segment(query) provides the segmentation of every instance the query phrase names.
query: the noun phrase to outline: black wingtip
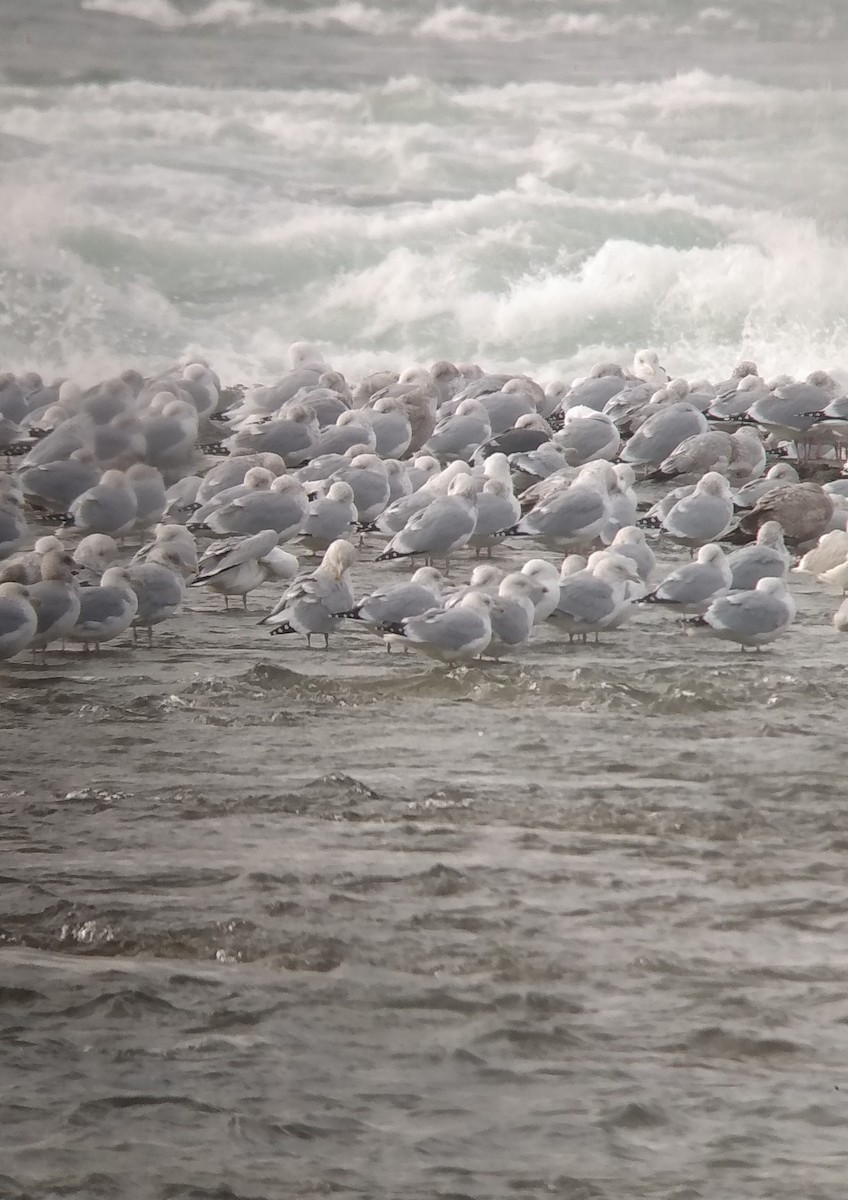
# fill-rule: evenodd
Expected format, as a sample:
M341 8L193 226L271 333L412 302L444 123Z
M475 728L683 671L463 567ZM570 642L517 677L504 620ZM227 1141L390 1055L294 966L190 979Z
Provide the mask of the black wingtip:
M682 618L682 624L689 629L696 629L707 628L709 627L708 623L703 616L693 616L695 617Z
M398 552L392 549L388 549L378 556L375 561L379 562L384 561L391 561L409 557L410 555Z
M290 634L296 632L288 622L285 622L271 629L270 634L272 636Z
M403 624L398 622L387 622L381 624L380 629L381 627L382 632L401 636L405 636L405 630Z
M662 523L661 519L655 516L647 516L636 520L636 527L643 529L658 529L662 528Z
M345 618L355 620L361 620L361 606L356 606L350 610L338 614L341 618Z
M354 526L357 531L361 533L367 533L378 532L378 526L373 522L355 522Z

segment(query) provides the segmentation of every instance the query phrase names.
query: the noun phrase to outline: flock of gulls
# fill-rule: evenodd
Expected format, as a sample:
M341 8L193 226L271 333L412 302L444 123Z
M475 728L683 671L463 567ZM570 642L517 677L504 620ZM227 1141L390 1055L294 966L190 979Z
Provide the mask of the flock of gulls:
M535 379L446 362L373 373L352 385L308 343L293 344L288 372L272 385L225 389L211 366L197 361L148 379L132 369L84 390L70 379L47 385L36 373L0 379L0 660L77 643L85 653L126 634L152 642L154 627L181 611L189 588L205 588L246 609L251 591L276 580L282 595L259 623L273 634L299 634L320 646L341 630L367 626L391 649L414 649L448 664L518 654L542 622L582 641L619 629L639 611L668 609L684 627L757 650L789 631L796 614L789 572L802 572L848 594L848 478L840 475L848 453L848 387L831 373L764 379L752 362L740 362L728 380L670 379L653 350L638 351L629 367L601 362L586 378L541 386ZM357 593L352 570L365 557L380 563L410 562L414 574L386 568L386 582L366 596ZM686 548L690 559L660 578L654 549ZM529 555L519 569L506 572L493 562L505 541ZM833 616L837 630L848 631L847 600Z

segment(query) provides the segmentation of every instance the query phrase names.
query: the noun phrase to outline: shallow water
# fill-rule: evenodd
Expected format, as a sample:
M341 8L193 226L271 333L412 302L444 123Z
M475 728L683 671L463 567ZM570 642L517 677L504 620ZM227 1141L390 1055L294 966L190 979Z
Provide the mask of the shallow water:
M159 631L153 650L120 644L96 657L69 650L45 666L4 664L3 936L3 1196L308 1197L338 1193L365 1196L840 1196L844 1174L845 928L841 641L826 623L836 600L800 580L798 626L769 652L742 654L649 611L597 645L579 646L545 628L520 659L448 670L412 656L387 655L377 640L357 630L333 638L328 652L256 627L275 590L254 594L250 612L222 612L219 599L191 590L187 613ZM400 569L374 564L370 542L355 573L363 587Z

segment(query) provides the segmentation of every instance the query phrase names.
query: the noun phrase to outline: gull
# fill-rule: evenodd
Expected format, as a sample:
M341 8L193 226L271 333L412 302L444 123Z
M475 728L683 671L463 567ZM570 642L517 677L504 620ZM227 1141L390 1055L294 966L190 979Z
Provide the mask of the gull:
M764 521L776 520L783 529L785 538L792 543L801 544L817 539L828 527L834 515L835 509L834 497L825 491L817 483L808 482L781 487L768 493L758 501L742 519L741 526L745 532L754 533Z
M266 416L255 416L244 421L232 436L224 441L224 447L232 456L244 453L272 453L279 456L288 467L298 467L314 456L321 432L313 411L305 405L293 403L284 414L272 419Z
M80 589L80 612L77 622L68 634L71 639L82 642L85 653L92 644L99 653L100 644L118 636L129 628L138 608L138 601L127 570L120 567L107 567L98 586Z
M730 565L721 547L716 544L706 544L699 549L696 561L676 568L660 583L654 591L641 598L643 603L661 605L680 613L703 614L717 596L725 594L731 585L732 575Z
M276 530L278 542L289 540L297 535L309 511L309 502L302 484L289 475L276 477L267 491L255 491L222 505L209 515L204 523L210 529L220 535L252 535L268 529Z
M562 398L561 405L563 412L578 406L601 412L606 404L626 387L627 381L623 370L619 364L612 362L602 362L595 365L585 378L574 380Z
M524 563L520 572L528 576L539 592L538 598L534 600L535 613L534 624L540 624L551 615L559 602L560 588L560 574L553 565L542 559L531 559Z
M374 452L382 459L401 457L407 450L412 439L412 427L402 401L386 395L375 402L373 406L360 410L362 415L372 427L375 438Z
M203 492L203 483L198 489L197 506L191 519L188 523L189 529L205 526L211 516L222 508L229 504L258 492L268 492L278 475L266 467L256 465L248 468L240 478L237 473L227 487L214 488L208 499L201 499Z
M168 502L163 477L158 469L143 463L135 463L126 471L126 480L136 497L136 516L134 526L134 532L142 533L161 520Z
M354 491L350 484L342 480L335 480L330 486L325 496L316 498L310 502L309 511L300 533L300 539L306 548L314 552L325 552L336 539L346 537L357 524L358 514L354 501Z
M274 477L285 473L285 464L278 455L267 453L234 456L226 459L212 467L203 477L197 489L196 501L200 507L208 503L227 489L247 484L248 480L248 473L256 468L260 468L264 474L259 478L269 487Z
M412 647L428 656L449 664L468 661L478 657L486 650L492 639L491 609L497 601L487 593L474 590L465 594L456 605L449 608L433 609L417 616L409 616L396 623L383 623L384 631L406 639Z
M448 567L451 554L467 544L474 531L477 512L477 496L475 482L469 475L459 475L450 484L447 496L435 498L427 507L412 515L402 530L394 536L383 553L377 556L377 562L422 554L431 560L435 557L443 557Z
M65 551L65 546L54 534L37 539L32 551L21 551L10 557L0 564L0 582L16 582L29 586L41 581L43 558L51 550Z
M67 637L78 621L80 613L80 596L74 577L74 561L71 555L60 549L50 549L43 557L41 563L41 580L28 588L28 596L37 613L37 629L30 643L30 649L34 652L40 649L46 654L49 644L53 641Z
M6 559L19 550L26 540L27 532L27 523L18 494L9 490L6 495L0 497L0 560Z
M818 576L845 561L848 556L848 532L840 529L827 531L820 536L816 545L801 558L794 570L800 573L808 573Z
M425 454L442 460L459 459L469 462L475 450L491 437L492 431L488 413L482 404L477 399L466 399L460 403L454 414L440 419L422 449Z
M579 476L567 490L555 494L532 509L517 525L515 532L535 537L547 544L559 548L575 547L588 544L599 534L608 521L610 512L609 487L616 477L612 465L600 460L582 468Z
M621 555L607 555L591 569L587 568L566 577L561 584L559 601L551 617L568 632L570 640L593 633L597 641L598 633L614 624L623 608L630 604L627 592L628 584L640 582L634 564Z
M521 516L520 504L513 494L511 484L495 478L487 480L477 498L477 513L474 531L468 543L479 555L482 549L486 549L490 558L493 548L519 520Z
M210 545L198 564L198 574L190 586L204 586L225 597L225 609L229 609L229 596L242 596L243 609L247 610L247 594L271 579L292 579L297 571L297 558L278 547L278 535L274 529L265 529L252 536L224 540Z
M601 459L610 460L614 459L620 447L621 439L619 432L611 418L584 405L568 408L562 430L555 435L555 442L564 449L570 449L574 451L576 465L581 466L593 460Z
M693 550L719 539L733 526L734 520L732 495L727 480L717 472L708 472L698 481L692 493L678 501L662 520L662 528L671 539Z
M28 502L34 506L52 513L67 513L72 503L84 492L96 486L102 473L90 449L84 448L73 452L67 460L48 462L25 469L20 474L21 485Z
M137 610L132 621L134 640L137 640L137 629L146 627L148 646L153 646L153 626L174 615L179 609L185 597L185 583L181 573L182 560L175 550L164 549L160 554L160 561L142 563L128 568L129 582L137 598Z
M707 414L712 418L730 423L736 418L746 416L751 406L757 401L764 398L770 394L767 383L756 374L751 374L739 379L738 386L723 390L723 385L718 385L716 396L707 407Z
M736 642L743 652L749 647L760 648L776 639L788 630L796 614L796 606L782 579L768 577L760 580L754 590L734 592L715 600L701 617L693 618L687 623L694 629L703 628L715 636Z
M609 549L632 559L642 582L647 584L654 569L656 560L653 552L648 544L643 530L634 525L620 528L609 545Z
M517 571L505 576L501 581L489 613L492 630L492 637L483 655L499 658L504 654L518 649L529 641L534 627L536 614L535 603L542 595L543 589L528 576Z
M391 487L385 464L375 453L359 453L331 476L332 481L339 480L348 483L353 492L353 501L357 511L358 519L364 525L370 524L378 518L389 502Z
M730 586L732 590L753 590L761 578L772 577L785 579L789 569L791 557L786 548L782 529L778 521L766 521L759 527L756 542L733 551L726 560L731 570L732 577Z
M440 608L444 605L441 590L442 574L433 567L421 567L416 570L408 581L383 585L359 601L345 616L352 619L363 621L384 638L389 653L398 640L396 636L384 633L381 625L398 623L407 617L419 615L434 608Z
M169 565L174 569L178 569L182 577L187 580L195 576L198 569L198 560L195 538L183 525L158 524L154 532L154 540L143 545L131 560L131 567L146 561L163 565ZM166 562L162 556L166 554L175 556Z
M763 497L783 486L800 482L798 472L792 464L785 462L778 462L772 466L763 478L753 479L734 492L734 506L738 509L751 509Z
M104 472L98 484L81 494L71 505L68 511L68 524L87 533L107 534L119 539L133 530L137 516L137 504L136 495L124 472L116 469L110 469Z
M111 536L104 534L89 534L82 538L73 553L77 580L81 585L97 585L107 567L114 564L120 553L117 543Z
M621 451L621 460L632 464L658 467L686 439L709 430L707 419L693 406L685 402L678 402L659 409L647 418L634 435L630 438Z
M329 634L338 630L343 615L351 609L353 602L353 592L348 572L357 556L355 548L348 541L336 540L325 552L321 565L312 573L298 577L286 591L272 611L258 623L270 626L272 634L300 633L306 636L309 647L312 635L323 635L326 649L329 645Z
M28 591L24 585L13 582L0 583L0 660L6 660L13 657L29 645L36 633L38 624L37 611L28 598Z

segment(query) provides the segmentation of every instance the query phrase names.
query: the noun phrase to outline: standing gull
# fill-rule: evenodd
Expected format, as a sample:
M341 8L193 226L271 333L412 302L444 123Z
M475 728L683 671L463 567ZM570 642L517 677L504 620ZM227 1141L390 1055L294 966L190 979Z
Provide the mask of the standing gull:
M86 652L92 644L98 652L101 643L115 638L129 628L137 610L138 602L126 569L119 567L108 567L103 574L99 586L84 588L80 591L80 613L77 623L68 634L73 640L82 642Z
M13 657L29 645L36 633L38 622L36 610L28 597L28 593L24 585L12 582L0 583L0 660L5 660Z
M754 590L733 592L714 601L702 616L687 623L693 628L704 627L715 636L736 642L744 653L747 647L759 648L773 641L787 631L795 617L796 606L782 579L770 577L761 579Z
M665 517L661 526L671 539L693 550L719 539L731 528L734 522L732 495L726 479L718 472L708 472L699 481L691 494L678 501Z
M36 608L38 620L36 632L30 644L33 652L39 649L46 653L50 642L67 637L78 621L81 607L79 592L74 580L74 561L70 554L59 550L50 550L43 557L41 567L41 581L34 584L27 590L29 598Z
M517 525L516 532L537 538L548 545L563 549L574 548L587 545L598 535L607 523L610 511L609 488L615 477L614 469L607 461L592 462L584 467L572 486L537 505Z
M132 622L134 640L139 628L147 628L147 646L153 645L153 627L172 616L179 610L185 595L185 583L181 573L182 561L177 551L165 549L161 554L160 561L142 563L128 568L129 581L137 597L137 610Z
M468 543L476 525L477 509L477 496L475 481L469 475L460 475L451 482L447 496L433 500L428 506L412 516L401 531L395 535L384 552L376 558L379 562L422 554L431 560L436 557L444 558L448 567L451 554Z
M300 577L288 588L272 611L258 623L270 625L272 634L299 633L305 635L309 647L312 635L323 635L326 649L329 644L329 634L338 630L343 615L351 609L353 602L353 592L348 573L358 554L348 541L336 540L326 551L321 564L314 572Z
M623 608L629 604L627 585L640 582L634 563L616 554L610 554L591 569L587 568L565 578L560 587L560 599L551 617L568 632L570 641L576 636L595 635L617 622Z
M448 664L463 662L479 657L487 648L492 638L492 625L490 615L495 599L487 593L469 590L454 607L427 611L419 616L410 616L397 623L385 623L383 627L385 631L406 639L414 649Z
M383 624L397 624L407 617L419 615L431 609L443 607L441 589L442 575L433 567L422 567L416 570L409 581L383 585L358 602L345 616L365 622L376 632L383 635L388 653L398 640L395 635L384 633Z
M199 563L197 575L190 586L205 586L225 598L225 609L229 609L229 596L241 596L243 608L247 610L247 594L271 579L292 579L297 571L297 558L279 548L277 534L274 529L266 529L252 536L228 539L211 544Z
M716 597L727 592L731 583L732 575L728 561L721 547L715 544L707 544L700 548L696 561L676 568L662 581L654 591L643 597L642 603L661 605L679 613L703 614Z

